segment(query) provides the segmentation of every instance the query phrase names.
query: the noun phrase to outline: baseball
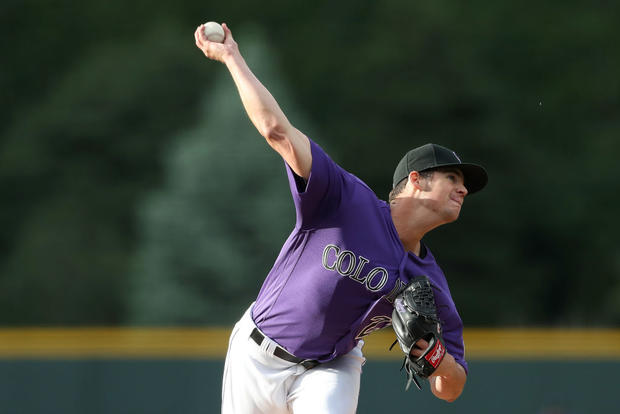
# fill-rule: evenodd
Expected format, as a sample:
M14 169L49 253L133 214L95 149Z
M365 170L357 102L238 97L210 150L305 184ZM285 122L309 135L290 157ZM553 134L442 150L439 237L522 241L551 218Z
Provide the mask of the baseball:
M223 43L225 37L225 33L221 25L216 22L208 22L204 24L204 31L206 38L210 41L219 43Z

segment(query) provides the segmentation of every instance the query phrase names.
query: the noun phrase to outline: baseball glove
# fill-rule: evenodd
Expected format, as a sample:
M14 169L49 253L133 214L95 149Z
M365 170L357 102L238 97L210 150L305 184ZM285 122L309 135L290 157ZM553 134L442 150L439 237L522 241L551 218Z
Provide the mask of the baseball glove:
M413 279L394 300L394 309L392 313L392 325L396 335L396 341L391 345L390 351L397 341L405 355L405 359L401 368L405 368L407 375L406 391L413 380L420 390L420 385L416 377L427 378L435 371L445 356L446 350L441 334L441 324L438 318L432 287L427 277L421 276ZM429 344L428 348L418 357L411 355L411 350L420 339L426 340Z

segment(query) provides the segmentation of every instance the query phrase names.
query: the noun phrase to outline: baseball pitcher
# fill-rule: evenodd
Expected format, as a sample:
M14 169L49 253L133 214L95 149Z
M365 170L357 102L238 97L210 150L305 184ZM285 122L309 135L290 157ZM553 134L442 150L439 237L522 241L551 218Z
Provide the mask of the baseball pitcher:
M440 399L452 401L459 397L466 381L467 371L462 334L463 325L452 298L445 276L422 239L429 231L457 219L466 196L482 189L487 183L487 172L479 165L463 163L455 152L439 145L427 144L410 150L396 166L389 201L381 201L366 184L334 162L321 147L291 124L273 97L254 75L244 60L229 28L223 24L225 35L222 43L208 41L200 25L195 32L195 43L208 59L223 63L231 74L249 118L267 144L283 158L296 214L296 224L282 248L257 297L234 327L230 337L223 378L222 413L354 413L357 407L362 367L365 361L362 350L365 336L392 324L404 358L407 383L427 381L431 392Z

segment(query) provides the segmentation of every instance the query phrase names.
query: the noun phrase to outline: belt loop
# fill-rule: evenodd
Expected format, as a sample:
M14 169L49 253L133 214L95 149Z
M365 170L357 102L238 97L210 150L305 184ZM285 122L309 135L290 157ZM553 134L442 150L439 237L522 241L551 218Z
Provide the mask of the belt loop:
M260 346L261 350L265 352L270 355L273 355L276 348L276 344L267 337L265 336Z

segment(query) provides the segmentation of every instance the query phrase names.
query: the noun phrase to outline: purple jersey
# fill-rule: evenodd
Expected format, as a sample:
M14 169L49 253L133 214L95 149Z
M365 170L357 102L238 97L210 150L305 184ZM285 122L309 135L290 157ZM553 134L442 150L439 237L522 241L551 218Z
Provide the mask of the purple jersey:
M306 185L287 167L288 176L297 216L295 228L288 238L261 289L253 309L253 318L258 327L267 335L296 356L326 362L350 351L363 336L390 325L394 299L412 277L424 275L431 280L447 350L466 369L462 331L462 322L451 296L445 276L429 250L421 258L405 250L394 227L388 204L378 198L366 184L334 163L317 144L311 141L312 167L309 179Z

